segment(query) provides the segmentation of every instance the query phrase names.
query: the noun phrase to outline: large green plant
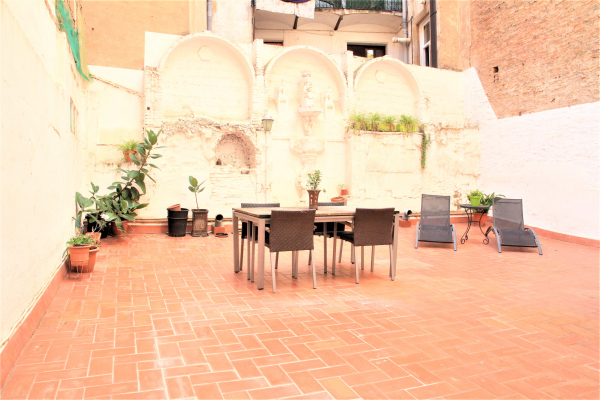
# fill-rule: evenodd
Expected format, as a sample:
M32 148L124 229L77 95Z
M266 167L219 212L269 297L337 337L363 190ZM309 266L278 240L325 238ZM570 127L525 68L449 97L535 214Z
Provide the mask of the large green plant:
M115 181L108 188L111 192L105 195L98 195L99 187L91 183L91 197L87 198L76 191L76 201L79 207L75 222L76 228L82 229L82 218L87 214L91 221L97 223L100 229L104 228L108 222L114 221L120 231L124 231L122 221L135 221L137 210L144 208L149 204L139 202L140 197L146 193L145 177L155 181L148 173L148 167L160 169L148 160L163 157L159 154L153 153L154 149L164 147L156 145L161 131L155 133L151 130L147 130L144 142L138 144L136 154L129 155L136 167L128 171L121 168L116 169L124 174L121 181Z

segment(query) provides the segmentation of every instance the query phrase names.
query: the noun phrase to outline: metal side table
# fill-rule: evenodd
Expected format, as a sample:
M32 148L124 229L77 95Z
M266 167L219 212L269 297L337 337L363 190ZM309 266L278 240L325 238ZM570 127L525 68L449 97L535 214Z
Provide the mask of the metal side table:
M474 222L474 212L479 211L488 211L490 207L481 205L479 206L474 206L470 204L461 204L460 207L464 209L467 215L468 221L467 229L461 238L461 244L464 244L468 239L468 234L471 226ZM482 214L478 222L480 231L485 235L482 229L481 224L481 219L485 215L486 219L488 214Z

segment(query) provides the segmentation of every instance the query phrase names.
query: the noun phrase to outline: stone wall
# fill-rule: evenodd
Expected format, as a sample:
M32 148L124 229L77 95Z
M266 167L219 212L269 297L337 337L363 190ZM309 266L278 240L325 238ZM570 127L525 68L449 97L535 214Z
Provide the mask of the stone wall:
M481 1L471 1L471 65L476 67L485 91L498 118L509 117L598 101L600 91L598 54L600 31L600 21L598 17L600 3L595 0L565 1L556 0L536 1Z

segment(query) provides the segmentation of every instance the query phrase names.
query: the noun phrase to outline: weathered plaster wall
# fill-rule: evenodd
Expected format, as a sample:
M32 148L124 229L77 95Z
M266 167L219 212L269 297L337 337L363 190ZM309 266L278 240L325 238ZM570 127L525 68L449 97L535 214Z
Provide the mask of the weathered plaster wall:
M164 119L172 119L182 117L206 116L224 120L235 121L248 120L251 115L252 88L254 73L251 66L238 49L222 40L216 40L211 37L199 37L195 39L179 42L163 62L161 69L163 113Z
M145 46L156 60L161 47L167 54L157 66L147 66L144 79L145 127L165 130L161 142L167 146L159 163L161 170L152 172L158 183L149 185L148 199L150 206L139 213L141 218L164 218L166 206L177 203L191 208L195 207L193 195L187 190L187 176L192 175L206 182L206 189L199 197L200 208L209 208L211 217L218 213L229 216L233 207L244 201L277 201L287 205L304 205L305 193L300 186L306 182L306 171L318 169L324 173L322 201L339 195L338 185L344 183L350 190L349 203L419 209L421 192L446 194L460 197L476 184L478 176L479 144L476 132L465 123L463 78L460 73L406 65L389 57L369 61L346 53L330 54L309 46L280 47L264 46L259 39L250 47L240 43L222 45L229 53L218 65L221 71L225 62L243 67L250 62L254 69L254 80L241 89L229 88L231 79L209 69L204 74L211 79L196 81L194 90L185 95L188 104L199 104L207 92L211 99L219 99L224 91L229 96L248 90L252 100L252 118L232 120L231 116L246 107L228 106L226 114L210 114L210 108L200 108L193 114L175 116L167 111L174 103L183 101L174 94L186 93L176 82L201 61L197 52L210 40L217 41L216 35L204 33L180 39L179 43L165 49L168 37ZM418 114L427 125L426 131L432 141L428 153L427 169L421 170L421 135L384 134L346 131L346 119L350 110L359 105L366 111ZM310 71L315 106L324 111L313 120L314 140L306 151L306 128L298 113L302 100L302 71ZM260 119L265 112L276 119L268 141L260 128ZM107 159L102 180L109 182L112 177ZM168 67L172 56L181 60L193 60ZM377 82L378 71L385 74L384 82ZM158 35L147 35L148 41ZM171 93L169 102L165 93Z
M251 5L251 1L229 0L212 0L212 10L213 14L212 25L212 32L220 36L235 42L242 43L251 43L253 39L253 27L252 20L253 14Z
M497 119L485 97L482 86L474 69L463 72L469 95L468 107L472 120L479 125L481 148L481 176L480 185L482 190L504 194L507 198L523 198L525 224L560 233L595 239L600 239L600 220L598 204L600 204L600 124L598 118L600 114L600 102L590 103L540 112L516 117Z
M77 73L65 35L57 30L44 2L3 0L1 4L1 94L0 179L2 183L0 195L0 208L2 215L0 228L0 342L3 346L57 272L67 240L74 232L72 218L75 214L74 191L82 189L88 176L87 161L94 148L87 135L87 104L83 89L85 84ZM70 104L71 98L79 111L78 132L74 135L70 129Z

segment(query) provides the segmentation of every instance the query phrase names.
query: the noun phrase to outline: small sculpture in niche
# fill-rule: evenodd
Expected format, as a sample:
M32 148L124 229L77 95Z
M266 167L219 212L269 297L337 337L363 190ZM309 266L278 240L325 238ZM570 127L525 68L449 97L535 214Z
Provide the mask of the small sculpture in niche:
M221 164L222 166L222 162L220 158L218 160L217 158L216 165L220 166Z
M323 97L322 101L325 115L325 118L328 118L331 114L331 116L335 114L335 106L333 100L332 90L331 87L328 87L326 92L324 94L323 92Z
M313 89L312 76L310 71L304 70L306 71L302 71L302 78L303 76L302 84L303 92L302 107L313 107L315 103Z
M289 100L286 93L286 87L284 83L283 84L283 80L277 92L277 109L279 116L282 116L286 114L288 109Z

